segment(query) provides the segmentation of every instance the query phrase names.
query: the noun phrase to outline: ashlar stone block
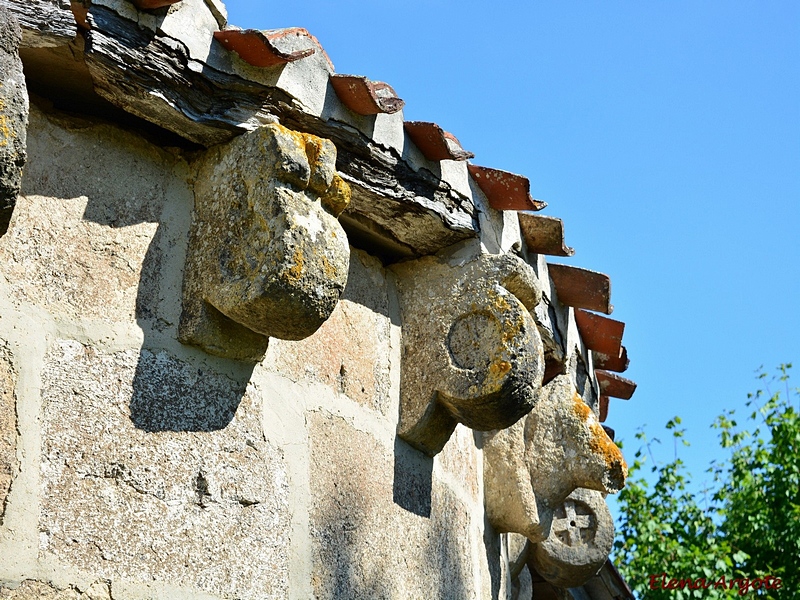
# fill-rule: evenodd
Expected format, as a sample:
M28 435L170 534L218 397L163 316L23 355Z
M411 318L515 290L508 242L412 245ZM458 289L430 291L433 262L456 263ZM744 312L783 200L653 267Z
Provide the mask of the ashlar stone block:
M486 558L489 554L474 515L480 515L476 508L464 503L450 487L429 472L431 460L399 441L393 449L382 444L371 435L355 428L343 418L319 411L307 415L311 448L310 461L311 500L310 519L313 593L307 597L330 600L395 600L424 599L459 600L492 597L479 591L479 573L488 579L485 565L477 568L475 557ZM423 496L427 496L427 510L422 510Z
M248 600L282 599L288 596L290 514L287 466L282 452L264 439L258 390L242 382L160 352L126 350L108 354L70 340L62 340L46 355L42 380L42 449L39 551L45 557L107 579L123 578L143 582L160 581L229 598Z
M458 422L476 430L486 431L510 426L531 410L538 395L544 371L543 344L531 313L542 298L540 286L532 267L514 255L481 255L471 260L453 264L437 257L425 257L393 267L397 273L403 325L403 342L399 436L413 446L431 456L440 452Z
M606 434L594 414L578 394L569 376L561 375L542 388L540 399L528 416L507 429L486 434L484 446L484 486L487 517L498 532L515 532L524 535L534 543L544 542L551 536L556 511L577 488L584 488L605 493L615 493L623 487L627 473L627 467L619 449Z
M195 190L196 203L184 282L180 341L198 346L212 354L255 363L263 357L269 336L290 340L300 340L314 333L332 313L347 283L349 252L347 238L336 217L349 205L350 188L335 171L336 149L330 141L270 124L208 151L200 162Z

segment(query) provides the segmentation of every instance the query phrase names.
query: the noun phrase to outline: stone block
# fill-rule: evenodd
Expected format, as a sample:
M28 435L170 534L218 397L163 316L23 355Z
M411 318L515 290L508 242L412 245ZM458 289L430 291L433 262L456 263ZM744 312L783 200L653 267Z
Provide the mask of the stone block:
M70 0L0 0L0 4L9 10L18 20L22 29L22 39L20 44L22 48L50 48L66 45L77 36L78 31L71 7Z
M260 422L260 400L246 383L190 365L162 352L127 351L105 354L72 341L61 341L47 354L43 375L43 387L40 552L71 566L109 578L123 577L138 581L163 581L228 597L245 599L286 598L287 590L290 517L286 468L282 452L265 441Z
M0 236L5 233L21 186L22 170L26 160L26 132L28 116L28 98L26 85L18 52L21 36L21 32L18 21L6 7L0 5Z
M76 586L60 587L45 582L33 580L26 580L17 586L12 586L8 584L0 584L0 600L112 600L109 585L104 582L96 582L84 590L80 590Z
M173 204L189 204L191 196L186 178L188 171L180 160L132 134L114 127L45 114L33 106L28 134L29 153L37 158L26 166L23 187L11 228L0 242L0 272L7 277L12 295L18 300L38 305L64 320L138 321L156 318L159 314L163 279L170 276L164 269L166 251L173 253L176 248L162 249L164 212L174 209Z
M89 200L86 196L68 199L39 196L20 196L16 209L13 226L0 243L0 271L8 279L11 293L17 300L37 305L53 314L73 320L93 319L111 322L125 320L135 323L143 263L157 227L156 223L144 223L119 230L83 219Z
M0 342L0 524L2 524L7 499L13 479L18 469L18 462L16 458L17 428L17 417L15 401L15 391L17 375L11 351L4 342Z
M541 300L541 289L533 269L515 255L483 255L467 260L448 261L440 258L427 257L395 266L400 294L403 329L403 349L401 379L401 407L398 435L415 447L433 457L443 448L457 422L481 431L508 427L532 409L543 378L544 360L542 340L530 313Z
M336 218L350 201L350 188L335 171L336 149L331 142L315 136L295 132L272 123L210 150L200 162L195 192L196 203L184 282L184 305L179 338L185 343L197 345L212 354L252 362L260 361L266 349L268 336L293 340L304 339L316 331L332 314L346 285L349 259L347 236Z
M480 597L477 586L479 577L474 557L487 558L481 532L471 520L470 511L449 488L430 475L432 461L398 440L393 452L367 433L357 430L342 418L315 411L308 417L311 448L311 474L312 488L311 523L313 568L312 581L314 598L330 600L405 600L411 598L436 598L442 600L460 600ZM409 510L398 503L411 507L416 501L417 509Z
M579 396L569 375L561 375L542 388L537 405L524 419L507 429L487 434L484 443L484 486L487 516L495 529L500 532L514 532L524 535L534 543L545 541L550 536L554 512L575 489L585 488L613 494L623 487L628 469L619 449L606 434L595 415Z
M265 364L266 368L273 370L295 381L310 380L321 382L361 404L385 414L389 407L390 332L391 326L386 275L379 261L360 251L352 249L347 285L341 300L327 321L312 335L301 341L272 340Z

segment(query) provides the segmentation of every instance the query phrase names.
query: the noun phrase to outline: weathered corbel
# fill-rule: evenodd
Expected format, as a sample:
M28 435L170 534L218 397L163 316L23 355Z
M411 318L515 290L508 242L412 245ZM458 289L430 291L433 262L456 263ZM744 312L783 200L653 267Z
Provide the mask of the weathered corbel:
M532 546L529 556L529 562L544 579L555 586L562 588L579 587L596 574L607 560L613 545L614 531L613 519L602 494L598 491L579 488L575 490L555 509L550 534L546 540Z
M550 575L546 568L543 576L552 578L555 584L564 587L582 584L578 576L593 569L598 555L588 544L575 543L574 550L564 550L550 539L561 540L559 513L572 493L578 501L590 506L594 521L603 531L596 528L592 534L598 548L610 550L609 539L613 537L613 522L605 520L603 510L598 503L606 505L600 493L615 493L623 487L627 473L627 467L619 449L608 436L591 410L581 398L568 375L561 375L542 388L541 395L534 409L522 420L507 429L486 434L484 445L484 486L487 517L497 532L518 532L540 546L536 550L543 565L568 565ZM574 492L583 487L587 492ZM595 490L595 497L588 490Z
M184 279L180 340L219 356L254 362L263 358L269 336L295 341L313 334L332 313L346 285L349 261L348 239L336 218L349 202L350 188L335 171L336 149L330 141L312 135L296 132L272 123L208 151L200 161L195 188L195 208Z
M466 262L451 264L434 256L395 265L403 322L403 344L398 435L414 447L432 456L440 451L459 422L473 429L484 431L508 427L531 410L540 388L544 369L542 340L530 313L541 299L541 290L533 268L514 255L483 255Z

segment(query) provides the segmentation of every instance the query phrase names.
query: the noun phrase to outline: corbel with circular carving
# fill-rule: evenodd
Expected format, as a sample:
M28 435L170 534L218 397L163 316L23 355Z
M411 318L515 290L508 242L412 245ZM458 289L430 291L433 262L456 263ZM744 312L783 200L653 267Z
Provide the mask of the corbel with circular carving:
M399 437L430 456L437 454L448 440L457 423L482 431L508 427L531 410L542 382L544 363L542 340L530 312L542 298L539 282L531 266L514 255L480 255L469 260L452 262L435 257L427 257L395 266L401 307L403 344L401 370Z

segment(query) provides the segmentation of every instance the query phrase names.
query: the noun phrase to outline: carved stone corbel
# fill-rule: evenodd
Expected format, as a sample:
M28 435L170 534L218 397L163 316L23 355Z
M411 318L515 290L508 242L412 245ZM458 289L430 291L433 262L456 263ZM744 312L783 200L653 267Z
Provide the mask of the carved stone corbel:
M403 321L403 344L398 435L414 447L432 456L441 451L458 422L478 431L508 427L531 410L541 385L544 369L543 346L537 327L530 313L542 298L539 283L531 267L514 255L484 255L454 265L432 256L395 266Z
M547 539L533 546L529 556L529 562L545 580L558 587L565 588L576 587L582 585L598 572L607 560L613 545L614 533L613 519L603 496L600 492L586 489L576 489L555 509L550 534Z
M540 573L562 587L581 585L577 580L593 568L599 554L586 544L575 544L575 550L563 550L556 542L562 538L558 511L563 510L571 494L575 494L572 503L578 502L590 507L596 527L592 536L593 543L608 555L611 546L605 542L613 537L613 523L604 517L605 502L600 493L615 493L623 487L627 473L627 467L619 449L607 435L594 414L578 394L569 375L561 375L542 388L541 395L534 409L522 420L507 429L486 434L484 446L484 486L487 517L497 532L519 532L539 547L536 551L542 565L567 565ZM587 491L574 492L585 487Z
M195 188L196 201L183 286L183 303L179 339L219 356L253 362L262 359L269 336L293 341L312 335L332 313L346 285L349 261L348 239L336 218L349 203L350 188L335 171L336 149L330 141L271 123L206 152L200 163Z

